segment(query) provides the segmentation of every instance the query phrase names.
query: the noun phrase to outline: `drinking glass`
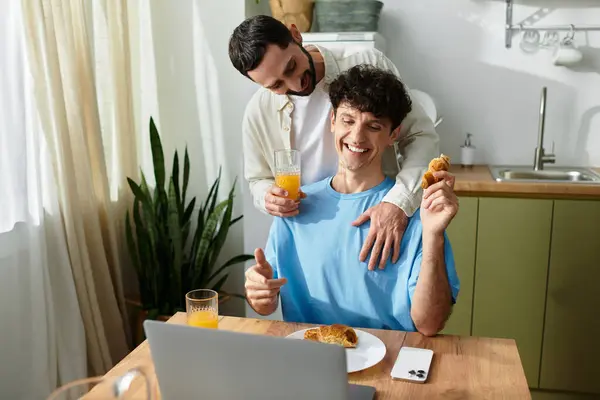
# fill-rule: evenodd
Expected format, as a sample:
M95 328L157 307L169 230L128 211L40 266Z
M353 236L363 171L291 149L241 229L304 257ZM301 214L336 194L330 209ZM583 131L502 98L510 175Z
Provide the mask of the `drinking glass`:
M190 291L186 295L186 299L187 321L188 325L198 327L216 329L218 328L218 294L216 291L208 289L198 289Z
M299 151L290 149L275 150L275 171L276 169L275 181L275 185L289 192L287 198L295 200L299 198L300 185L301 181L301 157Z
M121 376L115 377L99 376L82 379L71 382L62 386L51 393L47 400L137 400L154 400L156 397L155 384L142 369L137 367L129 370Z

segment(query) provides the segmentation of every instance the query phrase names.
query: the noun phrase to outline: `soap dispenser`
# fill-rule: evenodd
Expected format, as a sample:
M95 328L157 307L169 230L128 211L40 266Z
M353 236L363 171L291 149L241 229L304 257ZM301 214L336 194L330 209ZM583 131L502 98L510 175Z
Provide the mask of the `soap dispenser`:
M461 146L461 163L462 167L470 168L473 166L475 157L475 147L472 145L471 140L472 134L466 132L466 138L463 146Z

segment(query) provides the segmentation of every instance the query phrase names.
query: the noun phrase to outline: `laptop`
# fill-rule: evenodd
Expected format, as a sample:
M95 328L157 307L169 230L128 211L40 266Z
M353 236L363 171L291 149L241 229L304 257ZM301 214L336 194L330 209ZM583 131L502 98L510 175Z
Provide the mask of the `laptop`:
M150 320L145 320L144 326L163 400L207 399L216 400L271 400L296 400L317 399L340 400L374 400L375 387L348 384L345 348L334 345L276 337L193 327Z

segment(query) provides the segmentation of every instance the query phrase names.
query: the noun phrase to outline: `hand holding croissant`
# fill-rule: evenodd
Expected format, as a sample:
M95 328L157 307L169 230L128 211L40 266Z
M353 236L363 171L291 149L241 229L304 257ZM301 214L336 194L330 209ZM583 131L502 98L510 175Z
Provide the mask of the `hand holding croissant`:
M448 171L450 166L450 158L442 153L439 158L435 158L430 161L427 172L423 175L421 187L425 189L441 180L441 178L436 178L433 173L439 171Z

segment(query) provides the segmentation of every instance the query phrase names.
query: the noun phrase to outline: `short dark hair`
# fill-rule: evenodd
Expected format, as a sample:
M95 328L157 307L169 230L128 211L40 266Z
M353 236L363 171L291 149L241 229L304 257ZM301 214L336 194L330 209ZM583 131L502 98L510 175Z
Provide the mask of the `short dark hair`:
M387 118L391 120L392 126L392 131L397 128L412 109L412 101L404 85L396 75L389 71L380 69L370 65L357 65L340 74L329 86L329 96L335 114L340 104L345 103L362 112L369 112L378 118Z
M248 71L254 70L259 65L263 58L268 45L273 44L277 45L283 49L287 48L294 40L290 30L281 22L272 17L264 15L258 15L245 20L238 26L234 30L230 38L229 45L229 56L232 63L239 72L248 77Z

